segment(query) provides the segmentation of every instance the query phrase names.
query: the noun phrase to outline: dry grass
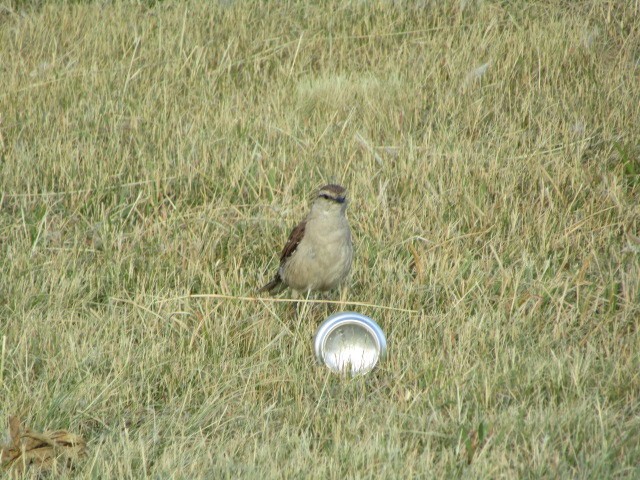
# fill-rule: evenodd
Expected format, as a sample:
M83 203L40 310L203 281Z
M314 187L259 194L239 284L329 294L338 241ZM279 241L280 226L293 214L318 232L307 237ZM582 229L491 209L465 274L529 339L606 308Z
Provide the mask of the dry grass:
M235 2L45 3L0 5L0 337L0 415L21 415L33 428L77 431L88 440L88 456L73 476L81 478L269 478L556 477L593 478L640 476L640 134L640 6L636 0L540 1L530 2ZM314 365L310 339L323 316L337 306L308 305L297 323L288 304L189 297L210 294L249 296L273 273L284 237L303 213L312 190L327 181L342 181L351 191L350 218L358 244L349 300L420 311L418 315L361 307L387 331L390 347L388 362L369 376L349 381Z

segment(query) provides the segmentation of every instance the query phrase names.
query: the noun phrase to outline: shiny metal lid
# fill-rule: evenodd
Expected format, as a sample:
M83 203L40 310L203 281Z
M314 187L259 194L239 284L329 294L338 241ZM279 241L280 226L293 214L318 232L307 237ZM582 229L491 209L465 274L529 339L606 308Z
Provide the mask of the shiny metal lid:
M318 362L323 363L334 372L341 373L348 373L352 375L365 374L372 370L380 360L386 356L387 345L384 333L375 321L364 315L354 312L339 312L329 317L321 324L316 333L314 341L315 354Z

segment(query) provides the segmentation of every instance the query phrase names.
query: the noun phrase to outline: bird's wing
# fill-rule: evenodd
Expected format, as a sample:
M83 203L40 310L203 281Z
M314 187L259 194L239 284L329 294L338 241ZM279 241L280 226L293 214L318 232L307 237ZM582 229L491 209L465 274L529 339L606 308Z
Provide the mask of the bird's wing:
M280 259L282 263L291 256L298 246L304 235L306 224L306 220L300 223L294 228L290 234L288 239L282 251Z

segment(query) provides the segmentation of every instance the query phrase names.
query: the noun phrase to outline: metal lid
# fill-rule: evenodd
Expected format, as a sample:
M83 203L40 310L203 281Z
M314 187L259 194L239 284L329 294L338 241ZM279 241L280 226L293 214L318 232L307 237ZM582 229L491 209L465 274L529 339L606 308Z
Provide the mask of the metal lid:
M384 333L375 321L364 315L354 312L339 312L329 317L321 324L316 333L314 341L315 354L318 361L324 364L333 371L339 373L350 373L351 375L366 374L374 368L380 359L385 359L387 346Z

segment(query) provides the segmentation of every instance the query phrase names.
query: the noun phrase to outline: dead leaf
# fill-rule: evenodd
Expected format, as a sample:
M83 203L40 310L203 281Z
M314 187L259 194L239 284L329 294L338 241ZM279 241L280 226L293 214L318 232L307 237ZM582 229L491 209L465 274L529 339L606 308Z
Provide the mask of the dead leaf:
M72 469L77 461L86 454L86 443L80 435L73 434L63 430L53 431L47 431L40 433L32 431L28 428L23 428L18 417L14 416L9 418L9 430L10 438L8 443L2 446L0 457L0 465L4 468L13 472L20 473L24 472L25 468L32 465L42 471L47 471L66 468Z
M415 277L418 282L421 282L424 276L424 270L421 256L413 245L409 243L408 248L413 257L413 259L410 265L415 272Z

